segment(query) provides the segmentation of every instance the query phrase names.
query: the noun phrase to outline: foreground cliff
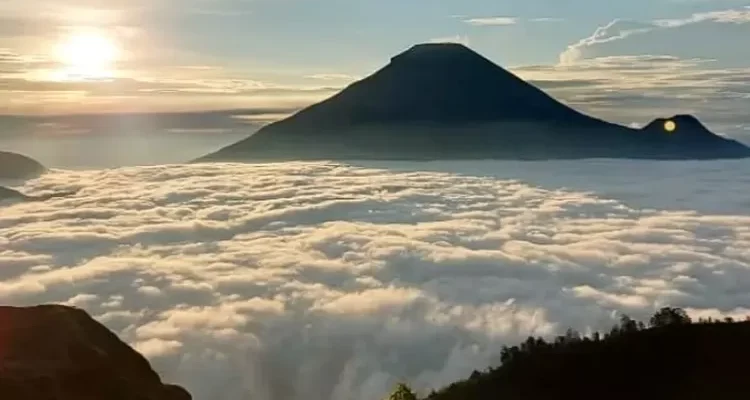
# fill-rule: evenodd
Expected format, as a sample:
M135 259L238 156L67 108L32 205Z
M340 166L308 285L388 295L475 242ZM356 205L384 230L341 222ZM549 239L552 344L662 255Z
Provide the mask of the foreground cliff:
M426 396L430 400L476 400L499 399L517 400L578 399L745 399L750 398L750 386L744 384L750 371L747 361L750 357L750 322L710 321L692 322L681 309L665 308L654 315L648 325L623 317L620 324L606 334L583 337L572 331L549 342L536 338L530 338L520 345L504 348L501 355L502 365L484 372L475 372L469 378ZM416 398L406 386L400 386L392 398Z
M564 159L587 158L706 159L750 157L750 148L712 133L691 116L675 116L674 120L654 120L647 129L633 129L587 116L567 106L461 44L420 44L394 57L390 63L372 75L351 85L332 97L302 110L289 118L270 124L248 138L197 160L201 162L218 161L276 161L322 159L346 160L359 159Z
M13 400L191 400L190 394L179 386L163 384L146 359L127 345L105 327L94 320L85 312L79 309L61 306L46 305L26 308L0 307L0 398Z

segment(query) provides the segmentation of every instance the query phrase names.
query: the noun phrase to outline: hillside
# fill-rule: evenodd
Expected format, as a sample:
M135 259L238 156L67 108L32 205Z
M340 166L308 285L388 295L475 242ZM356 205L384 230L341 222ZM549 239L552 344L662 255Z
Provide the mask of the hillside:
M26 156L12 152L0 151L0 179L8 179L12 180L19 179L25 179L34 178L46 172L46 168L40 163Z
M117 336L80 309L56 305L44 305L33 307L0 307L0 398L14 400L191 400L190 394L181 387L164 384L145 358L120 340Z
M739 143L714 134L688 116L677 116L676 129L667 132L660 120L653 121L650 129L632 129L585 115L569 107L470 49L460 44L420 44L394 57L389 64L366 78L354 83L330 98L306 108L286 119L270 124L248 138L201 158L197 162L332 159L396 159L409 160L432 159L553 159L603 157L613 158L699 159L749 157L750 149Z
M660 399L737 399L750 397L750 387L744 384L749 370L747 362L750 356L750 322L716 321L701 321L693 324L681 309L664 308L652 317L648 326L624 316L619 326L614 327L608 334L582 337L573 330L549 343L539 338L531 338L517 346L504 348L501 355L502 365L484 372L476 372L466 379L425 397L430 400L541 399L564 398L587 399L630 399L637 398ZM392 397L408 398L412 396L407 386L401 386Z

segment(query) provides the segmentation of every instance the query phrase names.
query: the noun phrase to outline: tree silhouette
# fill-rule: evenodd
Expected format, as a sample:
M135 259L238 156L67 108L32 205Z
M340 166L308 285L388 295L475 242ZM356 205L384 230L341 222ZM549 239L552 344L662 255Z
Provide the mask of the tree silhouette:
M584 336L571 329L548 341L531 337L516 345L503 347L500 353L501 364L483 372L475 371L466 379L430 393L424 400L482 400L486 399L527 400L561 398L597 399L605 392L612 399L632 399L648 393L647 398L660 399L750 399L750 388L735 383L746 378L746 369L736 367L750 357L750 321L741 322L728 318L705 318L694 324L683 308L665 307L658 310L650 319L648 326L623 314L608 333L592 332L590 336ZM410 389L404 385L390 399L417 399ZM616 387L618 393L609 393Z
M620 319L620 332L625 333L632 333L638 331L638 326L637 322L626 315L622 315Z
M417 396L411 389L409 386L403 383L399 383L393 393L390 395L388 400L417 400Z
M662 327L672 325L680 325L689 324L692 322L690 318L684 310L680 308L664 307L655 313L651 318L649 322L651 327Z

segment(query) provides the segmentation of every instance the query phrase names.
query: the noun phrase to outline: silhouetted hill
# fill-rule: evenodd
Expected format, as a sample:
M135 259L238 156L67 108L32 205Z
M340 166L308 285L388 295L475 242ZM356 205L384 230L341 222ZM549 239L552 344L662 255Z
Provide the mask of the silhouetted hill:
M650 328L625 316L611 332L602 336L582 337L572 330L549 343L539 338L530 338L520 345L504 348L501 355L502 365L484 372L474 372L469 378L426 396L431 400L475 400L498 399L522 400L573 399L737 399L750 397L750 387L743 384L750 369L746 361L750 355L750 322L704 321L693 324L681 309L663 308L651 319ZM402 385L397 391L408 394L409 388Z
M247 161L313 159L474 159L481 158L536 159L604 157L647 158L729 158L750 156L750 149L736 142L719 137L706 130L700 132L700 141L682 140L682 129L669 133L659 129L637 130L592 118L570 108L461 44L420 44L392 58L389 64L372 75L352 84L331 98L304 109L290 117L267 126L248 138L196 161Z
M0 307L0 398L11 400L92 400L96 399L121 400L191 400L190 394L181 387L163 384L146 359L123 342L119 338L80 309L52 305L25 308L15 307Z
M0 201L7 200L26 200L27 196L13 189L7 188L0 185Z
M28 157L16 153L0 151L0 179L25 179L34 178L46 172L46 168L38 162Z
M32 196L24 194L16 190L0 186L0 201L8 200L27 201L45 201L54 198L65 197L73 195L77 193L76 191L70 191L51 193L43 195Z

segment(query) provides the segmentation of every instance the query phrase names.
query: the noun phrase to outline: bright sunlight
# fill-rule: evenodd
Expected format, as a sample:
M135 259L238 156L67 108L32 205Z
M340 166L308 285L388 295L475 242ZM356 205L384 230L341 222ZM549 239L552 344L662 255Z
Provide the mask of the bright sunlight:
M68 35L59 42L56 49L56 57L64 66L63 75L69 79L98 79L111 77L114 72L114 64L119 56L119 50L117 44L104 33L94 30L81 30Z

